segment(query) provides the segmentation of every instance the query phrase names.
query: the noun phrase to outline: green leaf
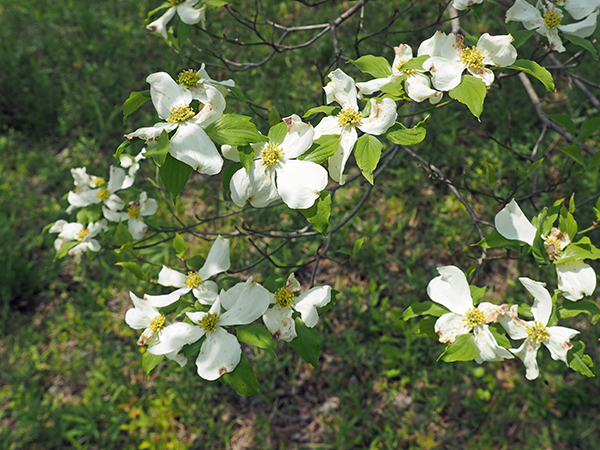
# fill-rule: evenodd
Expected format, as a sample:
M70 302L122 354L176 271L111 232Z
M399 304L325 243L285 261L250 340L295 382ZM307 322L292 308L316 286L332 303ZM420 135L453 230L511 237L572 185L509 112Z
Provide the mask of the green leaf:
M131 140L127 139L121 143L115 152L114 157L118 162L120 162L120 158L124 150L131 145Z
M373 183L373 172L376 168L380 159L382 150L382 143L375 137L368 134L363 134L357 141L354 153L358 167L360 168L363 175L372 185Z
M244 396L251 396L260 393L259 384L251 365L244 355L242 354L241 359L237 367L230 373L226 373L221 376L222 381L234 387L238 394Z
M437 341L439 339L439 335L435 331L435 325L437 318L433 316L425 316L419 323L419 328L416 334L422 335L426 335L432 338Z
M392 99L396 100L410 100L405 91L403 87L402 82L406 79L406 75L402 77L394 80L380 87L379 90L385 93L390 95Z
M565 147L559 149L566 154L578 163L584 167L586 167L586 165L583 159L583 157L581 148L577 145L573 145Z
M576 243L572 243L566 247L555 262L558 264L563 264L575 261L582 261L585 259L595 260L600 258L600 250L589 243L589 238L584 238Z
M184 43L188 40L191 30L191 26L180 20L178 26L178 31L177 38L178 48L181 48Z
M201 4L206 5L208 10L212 9L216 9L222 6L226 5L231 2L220 0L202 0Z
M329 116L330 115L337 115L341 109L339 106L317 106L319 107L314 107L309 109L303 116L305 118L318 113L323 113Z
M336 153L340 144L340 135L324 135L316 139L308 150L296 159L313 162L319 164Z
M502 326L498 323L489 323L489 329L498 344L499 345L508 349L513 347L509 339L507 338L506 333Z
M79 242L77 241L71 241L69 242L65 242L56 253L54 260L58 260L62 258L67 255L69 250L70 250L75 246L79 244Z
M331 197L329 191L322 191L311 208L305 209L301 209L299 210L313 226L319 232L326 236L329 223L329 219L331 211Z
M193 270L199 271L201 267L203 267L206 261L201 255L195 255L185 260L186 261L186 265ZM235 279L238 281L240 280Z
M243 167L241 163L235 162L226 166L222 173L223 173L222 183L227 197L229 196L231 191L230 188L230 183L233 176L237 171Z
M256 128L255 124L242 116L230 114L223 114L219 119L208 126L205 131L212 140L220 145L225 145L240 146L258 142L263 142L267 141L267 137L260 134Z
M585 121L581 126L577 139L578 142L584 141L586 139L600 128L600 117L595 117Z
M162 9L166 9L171 7L169 3L165 2L156 8L148 12L147 17L144 22L144 26L148 24L150 21L153 15L162 10Z
M86 225L91 222L97 222L102 215L102 204L97 204L95 205L91 205L87 207L83 208L78 211L76 215L77 219L77 222Z
M470 292L472 297L473 301L474 304L478 303L483 297L486 291L487 291L487 287L478 287L473 285L469 285Z
M288 131L287 123L280 121L274 125L269 129L268 136L271 144L278 146L282 143L286 136Z
M592 316L600 314L600 309L594 302L586 300L581 300L576 302L570 302L566 303L558 309L558 314L559 318L567 318L574 317L580 314L584 313Z
M319 336L318 331L313 328L308 328L300 318L295 318L295 324L297 337L290 342L290 346L297 352L299 353L303 360L310 364L314 367L318 367L318 362L320 353Z
M124 116L123 120L123 124L125 124L128 116L132 114L136 111L147 101L151 98L149 89L148 91L132 92L127 100L123 103L123 112Z
M275 107L270 107L268 117L269 125L272 127L276 125L280 122L281 122L281 117L279 113Z
M548 70L541 66L537 63L530 60L520 59L516 60L514 64L508 67L510 69L518 70L526 73L533 76L543 83L546 88L548 92L555 92L555 87L554 82L552 76Z
M514 40L511 44L514 46L512 47L518 48L524 44L532 36L536 33L536 32L535 28L534 30L520 30L513 32L510 33Z
M549 114L547 117L564 128L570 133L573 138L575 138L576 132L576 127L573 121L568 115L564 114Z
M389 63L384 57L370 55L366 55L361 57L356 60L350 60L349 62L355 65L361 72L369 74L376 78L385 78L392 75L392 69Z
M491 248L504 247L509 244L516 241L507 239L501 235L495 229L487 236L484 239L474 245L478 245L484 248Z
M438 317L449 312L450 311L446 308L430 301L425 301L412 304L403 312L402 319L406 321L412 318L423 315L429 315L433 316Z
M495 187L496 183L496 174L495 170L492 165L488 163L486 166L486 170L487 180L489 185L492 189Z
M585 345L582 341L577 341L572 343L573 347L568 351L567 355L567 359L569 367L574 370L588 377L595 377L594 365L592 360L590 356L584 353L585 351Z
M234 86L226 86L229 91L235 96L237 100L243 103L246 103L246 99L244 93L238 88Z
M139 266L136 262L126 261L122 262L119 262L115 264L122 267L125 269L137 278L141 280L148 280L149 276L149 274L144 274Z
M590 170L596 170L599 166L600 168L600 151L597 151L594 155L590 164L588 165L587 169Z
M421 56L409 59L408 61L401 65L399 69L400 71L415 70L423 70L423 66L422 66L425 61L431 57L428 55L423 55Z
M274 342L271 333L262 325L256 323L248 325L236 327L236 335L239 340L257 347L274 351Z
M160 167L159 172L164 185L174 197L177 197L181 192L187 183L189 177L193 171L192 167L174 158L169 154L167 154L164 164Z
M358 239L355 241L353 249L352 254L351 256L354 258L358 258L360 251L361 248L364 242L364 237L359 239Z
M127 226L123 222L119 222L114 236L116 241L118 245L122 246L129 243L133 241L133 238Z
M450 97L466 105L472 114L479 119L480 116L483 111L483 104L487 91L485 83L481 79L468 75L463 75L461 83L449 92Z
M479 356L480 351L476 344L475 339L472 333L468 333L457 336L454 342L449 344L448 345L445 350L438 359L440 359L446 362L467 361L473 360Z
M586 39L573 35L562 33L561 36L565 38L575 45L579 46L590 52L593 58L598 61L598 55L596 50L592 43Z
M559 228L561 232L567 233L571 240L576 236L578 229L577 224L573 216L567 209L563 204L560 211Z
M173 240L173 247L176 251L176 255L180 258L184 258L186 251L186 244L182 236L178 234L176 234Z
M159 166L163 165L167 156L169 152L169 145L170 143L167 131L163 131L159 137L155 141L148 145L145 155L147 157L152 157L155 163Z
M246 171L248 173L256 155L254 149L249 145L237 146L238 154L239 158L242 165Z
M154 355L147 351L142 355L142 365L144 372L148 377L152 371L165 357L164 355Z
M544 160L544 158L541 158L541 159L531 164L527 170L527 173L530 177L534 173Z
M426 136L426 130L425 119L413 127L409 129L402 124L397 122L385 132L385 137L393 143L400 145L414 145L423 141Z

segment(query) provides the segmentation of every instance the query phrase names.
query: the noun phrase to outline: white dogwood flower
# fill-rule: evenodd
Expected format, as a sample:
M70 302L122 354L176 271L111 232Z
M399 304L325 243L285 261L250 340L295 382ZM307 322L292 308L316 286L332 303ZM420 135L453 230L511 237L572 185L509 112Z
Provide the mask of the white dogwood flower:
M163 336L163 332L166 326L166 318L153 306L146 300L139 298L132 292L130 292L130 297L134 304L134 308L130 308L126 313L125 318L126 323L132 328L136 330L144 330L141 335L137 343L139 345L151 344L155 341L160 341ZM188 362L186 357L176 351L165 354L166 357L177 362L183 367Z
M567 10L574 12L578 18L587 17L582 21L565 25L562 24L563 16L563 12L552 3L548 2L543 3L538 1L537 8L532 5L525 0L516 0L512 7L507 10L506 15L506 22L511 21L520 21L526 29L536 31L547 38L551 49L563 53L565 49L559 36L558 31L568 34L584 38L590 35L594 32L596 26L598 11L585 15L587 11L592 10L598 6L594 6L595 1L585 0L586 5L584 8L581 2L569 2L569 6Z
M69 223L64 220L58 220L49 230L50 233L58 233L57 239L55 240L54 245L56 251L60 250L64 244L75 241L80 242L68 250L67 254L73 257L77 261L81 259L81 254L89 250L97 253L101 247L97 240L92 238L98 235L101 231L107 231L107 224L106 220L101 220L97 222L92 222L85 226L77 222Z
M494 322L507 310L507 305L498 306L487 302L481 302L478 306L474 307L467 279L462 271L454 266L444 266L436 269L441 275L431 280L427 288L427 293L433 301L447 308L451 311L438 318L435 325L435 331L439 336L439 341L443 343L454 342L457 336L472 332L480 352L475 361L479 363L483 361L494 361L513 358L512 354L506 349L498 345L489 328L488 324Z
M526 368L526 378L532 380L538 377L539 371L537 360L537 352L542 343L548 348L554 360L561 360L567 364L567 352L572 346L569 340L580 332L576 330L558 326L547 327L552 310L552 298L542 283L521 276L519 280L534 298L534 305L530 308L534 318L534 322L526 322L517 317L517 306L515 305L505 315L500 316L498 320L505 329L512 339L525 339L524 343L517 349L509 350L522 360Z
M216 147L203 129L218 119L222 114L226 105L225 99L218 89L207 83L197 83L193 93L190 89L177 83L165 71L149 75L146 80L151 86L151 98L159 116L164 122L160 122L151 127L140 128L124 136L130 139L137 137L143 139L147 142L157 139L163 131L170 132L175 131L169 142L169 151L172 156L190 166L195 170L201 173L212 175L219 173L222 167L223 161ZM197 115L189 106L193 99L198 100L205 105Z
M580 20L587 17L594 12L600 8L600 0L564 0L559 3L575 20Z
M250 278L244 283L238 283L227 291L222 291L208 312L191 312L185 313L193 324L181 323L170 325L164 329L159 343L147 349L151 353L157 355L180 351L184 345L193 343L206 336L196 361L197 370L200 377L209 380L214 380L226 373L232 372L237 366L241 358L241 347L237 338L225 330L225 326L249 324L264 314L269 304L271 293Z
M322 166L312 162L295 159L311 147L315 131L310 124L303 123L299 116L293 115L282 120L287 124L288 131L283 141L279 146L268 143L253 147L257 155L247 173L244 167L240 169L233 175L230 183L232 199L236 205L243 206L247 199L254 207L263 207L280 198L292 209L306 209L313 205L320 193L326 186L328 181L327 172Z
M396 104L392 99L386 97L382 100L370 99L370 113L368 117L364 117L358 109L358 101L356 86L353 79L338 68L329 74L330 81L324 88L328 103L337 102L342 109L337 116L330 116L323 118L315 128L314 140L324 135L340 135L340 144L335 154L328 159L328 167L331 178L343 185L345 181L343 174L347 162L358 138L357 128L369 135L380 135L384 133L394 124L397 117Z
M364 82L355 83L361 95L369 95L375 92L385 85L394 82L404 75L407 77L404 83L406 92L409 98L417 102L421 102L427 99L433 104L437 104L443 96L442 92L431 89L429 77L423 74L424 70L416 69L402 70L401 66L413 58L412 48L409 45L401 44L394 48L395 56L392 67L392 74L385 78L380 78Z
M134 156L126 154L120 154L119 161L122 168L128 169L126 177L123 185L128 187L132 186L135 180L135 176L140 167L140 161L145 159L145 154L146 150L144 147L138 154Z
M70 212L75 209L88 206L94 204L102 203L110 209L114 211L120 210L124 206L124 202L115 193L120 190L124 189L131 186L126 178L126 174L124 170L114 166L110 166L109 182L105 185L104 179L96 176L91 183L88 183L88 187L93 183L94 188L79 189L69 192L67 198L70 205L67 211ZM85 182L85 176L82 172L78 172L78 182Z
M165 266L164 265L159 274L158 283L163 286L176 287L176 290L166 295L150 295L146 294L145 297L153 306L160 307L168 306L178 300L182 296L191 291L196 298L203 304L213 304L217 297L218 292L218 288L217 284L209 279L220 273L226 272L230 267L230 241L219 236L214 242L207 256L204 264L198 272L191 271L186 275Z
M554 227L548 236L541 236L549 258L554 263L558 279L558 287L566 298L573 301L579 300L585 295L590 295L594 292L596 285L596 275L594 269L582 261L560 262L561 255L571 242L570 238L567 233L561 232ZM507 239L520 241L533 246L537 230L526 217L514 199L495 216L495 224L497 232Z
M161 34L165 40L168 39L167 30L167 24L174 16L177 13L182 21L187 24L192 25L205 20L206 9L206 5L205 5L198 9L194 7L200 0L168 0L169 7L165 14L158 19L152 22L145 27L149 30Z
M178 77L178 84L183 87L189 89L192 93L193 98L200 100L202 95L203 84L209 84L216 88L225 96L228 92L228 88L235 87L235 81L232 79L221 81L214 80L210 77L205 69L205 64L203 63L198 71L191 69L185 70L180 73Z
M435 88L444 91L450 91L459 85L462 80L462 74L465 69L472 75L482 80L489 87L494 81L494 73L485 66L509 66L515 62L517 55L517 50L510 44L514 40L511 35L491 36L487 33L482 34L475 47L466 47L463 43L463 36L450 33L439 44L439 56L432 56L423 63L423 68L430 71L433 77L432 82Z
M109 220L115 222L127 222L129 230L134 240L137 240L142 238L147 229L147 226L143 220L143 218L155 214L158 208L158 204L155 199L149 198L148 197L146 192L141 192L139 201L130 202L127 212L114 211L103 206L103 215Z
M484 1L482 0L453 0L453 5L455 9L461 11L466 9L474 4L480 4Z
M312 328L317 324L319 316L316 308L325 306L331 301L331 286L320 286L314 287L299 296L295 296L295 292L300 291L300 284L292 273L288 279L285 287L278 290L271 299L272 307L266 311L263 316L263 320L269 331L279 339L289 342L293 340L297 335L293 315L293 311L299 312L302 320L306 326Z

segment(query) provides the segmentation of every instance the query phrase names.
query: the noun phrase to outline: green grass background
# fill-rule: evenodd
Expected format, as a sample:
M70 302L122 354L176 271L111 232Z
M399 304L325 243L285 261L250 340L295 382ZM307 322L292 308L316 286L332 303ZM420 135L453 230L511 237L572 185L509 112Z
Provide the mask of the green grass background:
M183 368L164 364L146 380L135 334L123 321L130 304L127 292L150 292L156 286L132 280L115 268L112 254L76 265L69 261L53 262L52 236L40 234L43 226L65 216L65 194L72 186L69 168L87 165L89 173L105 174L123 134L153 121L152 105L146 105L123 126L121 106L131 91L146 90L145 76L160 69L172 74L194 65L184 57L201 58L185 46L182 58L141 26L148 10L158 5L132 0L93 2L58 0L0 0L0 58L0 262L0 449L193 449L330 449L396 448L597 449L600 438L600 387L597 379L585 379L540 351L541 377L528 383L520 361L481 365L473 363L447 364L435 361L444 347L417 333L418 321L403 322L401 312L413 302L426 300L425 289L437 266L454 263L466 270L477 252L468 245L477 241L464 208L448 190L405 154L399 154L374 190L364 210L332 240L331 260L324 261L316 281L340 289L337 305L321 318L322 356L319 368L313 369L281 342L276 356L250 348L246 349L261 385L261 395L243 399L221 382L209 383L197 377L192 363ZM509 197L517 183L523 182L522 196L531 185L526 173L528 165L489 139L490 135L503 142L510 135L514 149L527 154L537 138L534 113L518 81L511 77L489 93L481 124L456 103L428 119L428 137L416 150L464 187L482 192L471 196L481 217L491 222L498 207L492 196ZM306 52L278 55L270 65L237 75L208 69L214 79L233 77L251 101L289 116L322 103L321 82L333 49L326 39ZM542 187L569 173L572 177L542 198L550 201L576 193L579 201L598 193L598 173L583 170L557 148L565 143L549 132L540 148L544 159L539 182ZM497 302L530 301L515 283L516 276L544 276L555 283L551 269L545 273L525 261L501 258L486 263L476 283L495 287L489 296ZM535 84L548 112L588 118L599 114L562 76L556 76L558 93L546 94ZM410 43L414 48L434 31L414 25L435 12L422 3L405 12L393 31L417 30L388 37L388 44ZM192 178L188 202L207 211L219 211L219 179ZM486 1L486 15L464 19L465 28L478 32L503 30L501 6ZM583 331L580 337L597 363L598 326L581 319L564 323ZM307 19L295 2L273 2L271 12L287 24ZM336 213L351 209L365 188L364 180L337 193ZM283 207L266 211L267 220L292 226L303 219ZM284 262L313 252L319 243L297 243L276 256ZM354 58L352 39L357 24L351 21L339 30L345 56ZM370 9L374 28L385 22L396 6L378 1L379 9ZM251 113L264 132L267 111L232 103L231 109ZM359 258L350 258L337 250L365 237ZM577 73L593 78L598 64L586 55ZM230 59L259 57L262 50L227 49ZM237 242L238 267L251 260L248 242ZM367 41L361 48L364 53L377 50L391 61L393 52ZM492 192L486 178L486 164L494 166L499 184ZM592 222L592 203L579 210L581 223ZM265 264L255 270L259 280L274 270ZM166 262L173 253L167 250L156 256L156 263ZM155 172L147 163L141 175L153 179ZM249 215L246 224L259 227L259 216ZM216 23L227 16L216 11L208 18ZM598 148L599 138L592 136L587 143ZM343 66L350 74L360 76L351 66ZM310 268L297 271L306 280ZM265 90L263 79L274 80ZM597 229L589 236L598 243ZM535 208L523 206L530 217ZM286 269L273 272L286 277Z

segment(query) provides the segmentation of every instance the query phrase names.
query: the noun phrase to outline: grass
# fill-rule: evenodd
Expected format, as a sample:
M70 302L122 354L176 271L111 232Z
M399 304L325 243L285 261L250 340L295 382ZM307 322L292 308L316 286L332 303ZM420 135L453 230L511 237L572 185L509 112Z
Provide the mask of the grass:
M514 448L595 449L598 441L599 381L583 378L540 351L541 378L527 383L520 361L482 365L437 363L442 346L418 333L418 321L403 322L400 314L411 303L424 300L426 286L438 265L455 264L466 269L479 253L467 245L477 240L463 207L444 185L405 154L399 154L382 180L378 180L364 210L332 240L331 260L323 260L317 284L330 283L341 292L336 304L320 322L322 356L318 370L306 364L282 342L274 355L249 347L243 348L261 383L261 395L241 398L228 386L199 379L192 364L184 368L163 364L147 379L143 373L135 333L124 324L124 312L131 306L127 291L156 293L157 285L131 280L113 266L113 254L81 263L53 263L52 236L39 234L44 225L63 217L64 195L70 187L69 168L87 164L90 173L104 173L123 133L151 122L153 113L148 104L123 127L119 107L131 90L144 90L146 74L162 69L174 74L186 64L140 26L148 6L132 0L83 5L73 1L2 2L2 12L8 19L0 31L3 41L13 43L0 49L0 96L2 171L0 187L0 298L2 307L0 385L0 449L85 449L138 448L269 449ZM492 196L510 197L518 183L527 180L526 165L488 137L505 142L508 135L515 150L527 153L535 139L532 112L521 99L503 92L521 92L517 79L504 79L501 91L492 90L480 124L458 103L428 118L428 138L415 150L460 182L463 194L477 200L478 214L490 222L498 207ZM315 105L321 103L320 76L331 48L323 40L311 55L281 54L273 65L238 77L247 96L259 103L270 102L283 116L307 108L306 91ZM579 202L597 193L598 173L583 170L560 151L551 132L542 140L540 187L568 172L575 175L537 203L576 192ZM476 284L495 286L489 297L496 301L521 302L524 293L513 283L517 275L532 269L528 261L497 259L485 264ZM209 215L230 207L219 205L219 180L193 176L188 197L177 208ZM584 99L558 79L558 94L543 97L549 112L598 115ZM279 207L245 218L246 224L257 228L266 222L292 227L303 220L299 213ZM348 211L363 194L365 180L337 193L336 211ZM318 244L297 241L277 255L281 262L312 253ZM288 84L277 84L271 100L257 79L275 79L282 66L292 70ZM572 319L564 324L582 330L581 341L593 343L599 326ZM236 268L248 263L254 256L247 241L235 242ZM291 21L298 17L297 3L281 2L280 16ZM364 237L359 259L337 251ZM256 268L257 279L264 280L269 272L285 277L289 273L264 264ZM156 266L173 260L171 248L147 258ZM487 183L486 164L494 165L498 184L492 191ZM205 253L207 244L189 240L189 252ZM593 220L591 203L580 209L586 220ZM310 278L310 267L296 271L301 282ZM401 20L407 23L423 12L418 7ZM592 71L595 62L584 58L582 73ZM144 177L153 178L153 170L145 167ZM589 343L593 359L597 361L597 350ZM588 143L596 146L599 138L593 135ZM534 205L525 204L529 217Z

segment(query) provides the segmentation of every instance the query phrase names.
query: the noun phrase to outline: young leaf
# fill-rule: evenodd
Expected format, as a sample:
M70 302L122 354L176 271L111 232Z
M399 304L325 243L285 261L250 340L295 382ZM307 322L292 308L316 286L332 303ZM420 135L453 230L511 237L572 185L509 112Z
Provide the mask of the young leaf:
M177 197L181 192L187 183L189 177L193 171L192 167L174 158L169 154L167 153L164 164L160 167L159 172L164 185L169 190L173 197Z
M573 138L575 138L576 131L576 127L574 123L568 115L564 114L549 114L548 116L551 120L560 125L564 128L570 133Z
M483 296L487 290L487 287L478 287L473 285L469 285L471 296L475 305L477 303L483 298Z
M245 169L247 174L248 173L256 155L254 149L249 145L237 146L239 158L242 165Z
M494 188L496 184L496 174L495 170L492 165L488 163L486 166L486 170L488 185L489 183L490 188Z
M270 107L268 117L269 125L272 127L276 125L280 122L281 122L281 117L279 113L275 107Z
M481 79L468 75L463 75L461 83L449 92L450 97L466 105L474 116L479 119L480 116L483 111L483 104L487 91L485 83Z
M592 316L600 314L600 308L593 302L587 300L583 301L579 301L570 303L566 303L558 309L558 314L560 318L567 318L574 317L582 313Z
M541 158L541 159L531 164L527 170L527 173L530 177L534 173L544 160L544 158Z
M373 171L375 170L380 159L382 148L382 143L375 137L368 134L364 134L357 140L354 152L357 164L361 170L364 177L373 185Z
M142 355L142 367L146 375L149 376L152 371L165 357L164 355L154 355L147 351Z
M360 250L364 242L364 236L363 238L357 239L354 244L354 245L351 257L356 258L359 256Z
M278 122L269 129L268 135L270 143L277 146L281 144L285 138L287 134L288 129L287 124L282 121Z
M258 142L263 142L267 141L267 137L260 134L256 128L255 124L242 116L230 114L223 114L219 119L208 126L205 130L208 135L212 140L220 145L225 145L240 146Z
M139 266L136 262L129 261L125 261L123 262L119 262L115 264L118 265L122 267L132 274L137 278L141 280L147 280L148 278L147 274L144 274Z
M79 244L79 242L77 241L71 241L69 242L65 242L56 253L54 259L57 260L62 258L67 255L69 250L70 250L75 246Z
M183 258L185 256L186 250L186 245L184 240L182 236L178 234L176 234L173 240L173 248L175 249L176 253L179 258Z
M133 241L133 238L127 226L123 222L119 222L114 236L116 241L118 245L122 246L129 243Z
M342 109L338 106L317 106L319 107L314 107L309 109L303 116L303 118L305 118L318 113L323 113L329 116L330 115L337 115L337 113Z
M115 152L114 157L119 163L121 155L126 148L130 146L132 141L128 139L127 139L121 143Z
M334 155L339 147L340 143L340 135L323 135L313 142L312 146L304 153L296 159L313 162L319 164L328 158Z
M576 236L578 229L577 224L573 216L567 209L564 205L561 208L560 213L559 226L559 230L568 234L568 235L572 240Z
M236 334L238 339L243 342L253 345L257 347L274 351L274 342L271 333L263 326L257 323L236 327Z
M480 352L476 344L474 336L472 333L468 333L457 336L454 342L450 343L438 359L440 359L446 362L469 361L478 357Z
M191 30L191 26L180 20L178 25L178 29L177 40L178 48L181 48L186 41L188 40Z
M449 312L450 311L446 308L430 301L425 301L412 304L403 312L402 319L406 321L412 318L423 315L430 315L438 317Z
M579 133L577 137L577 141L580 142L586 139L600 128L600 117L596 117L587 120L581 125Z
M296 338L290 342L290 346L297 352L299 353L303 360L315 367L317 367L320 353L319 334L317 330L307 327L298 317L295 321L295 325L297 334Z
M513 47L518 48L524 44L529 38L534 35L536 31L535 29L533 30L521 30L515 31L510 33L514 40L511 44Z
M327 234L327 230L329 223L329 219L331 211L331 197L329 191L322 191L319 198L317 198L314 205L307 209L301 209L299 210L313 226L314 228L325 236Z
M501 235L495 230L479 242L475 244L480 246L483 248L491 248L504 247L514 241L506 238Z
M426 335L436 340L436 342L439 338L439 335L435 331L435 324L438 318L431 316L425 316L419 323L419 328L417 334L422 335Z
M548 70L541 66L537 63L530 60L520 59L516 60L514 64L507 68L512 69L518 70L524 72L533 76L543 83L546 88L548 92L555 92L555 87L554 82L552 76Z
M259 384L251 365L244 355L242 354L239 364L232 372L223 374L221 378L222 381L234 387L238 394L244 396L251 396L260 393Z
M385 78L392 75L392 69L389 63L384 57L370 55L366 55L361 57L356 60L350 60L349 62L355 65L361 72L369 74L376 78Z
M226 166L222 173L223 173L222 183L224 189L227 196L229 196L231 191L230 188L230 183L233 176L237 171L243 167L241 163L235 162Z
M137 92L132 92L128 98L123 105L123 112L124 116L123 120L123 124L125 124L128 116L134 113L138 109L147 101L151 98L149 89L145 91Z
M596 50L592 43L586 39L577 36L564 33L561 35L575 45L579 46L590 52L593 58L598 61L598 55Z
M577 341L572 343L573 347L568 351L567 356L567 360L570 368L588 377L595 377L594 365L592 360L590 356L584 353L585 349L585 345L582 341Z
M412 58L410 59L400 66L399 70L401 71L414 70L423 70L423 63L431 56L427 55L423 55L418 57Z
M583 166L583 167L587 167L583 159L582 151L580 147L577 145L573 145L565 147L559 149L566 154L579 164Z
M425 121L420 121L415 127L408 129L402 123L397 122L385 132L385 137L393 143L400 145L414 145L423 141L426 135L426 128Z
M147 157L152 157L154 161L158 166L162 166L164 163L168 153L169 153L169 143L170 143L167 131L163 131L159 137L155 141L148 145L145 155Z

